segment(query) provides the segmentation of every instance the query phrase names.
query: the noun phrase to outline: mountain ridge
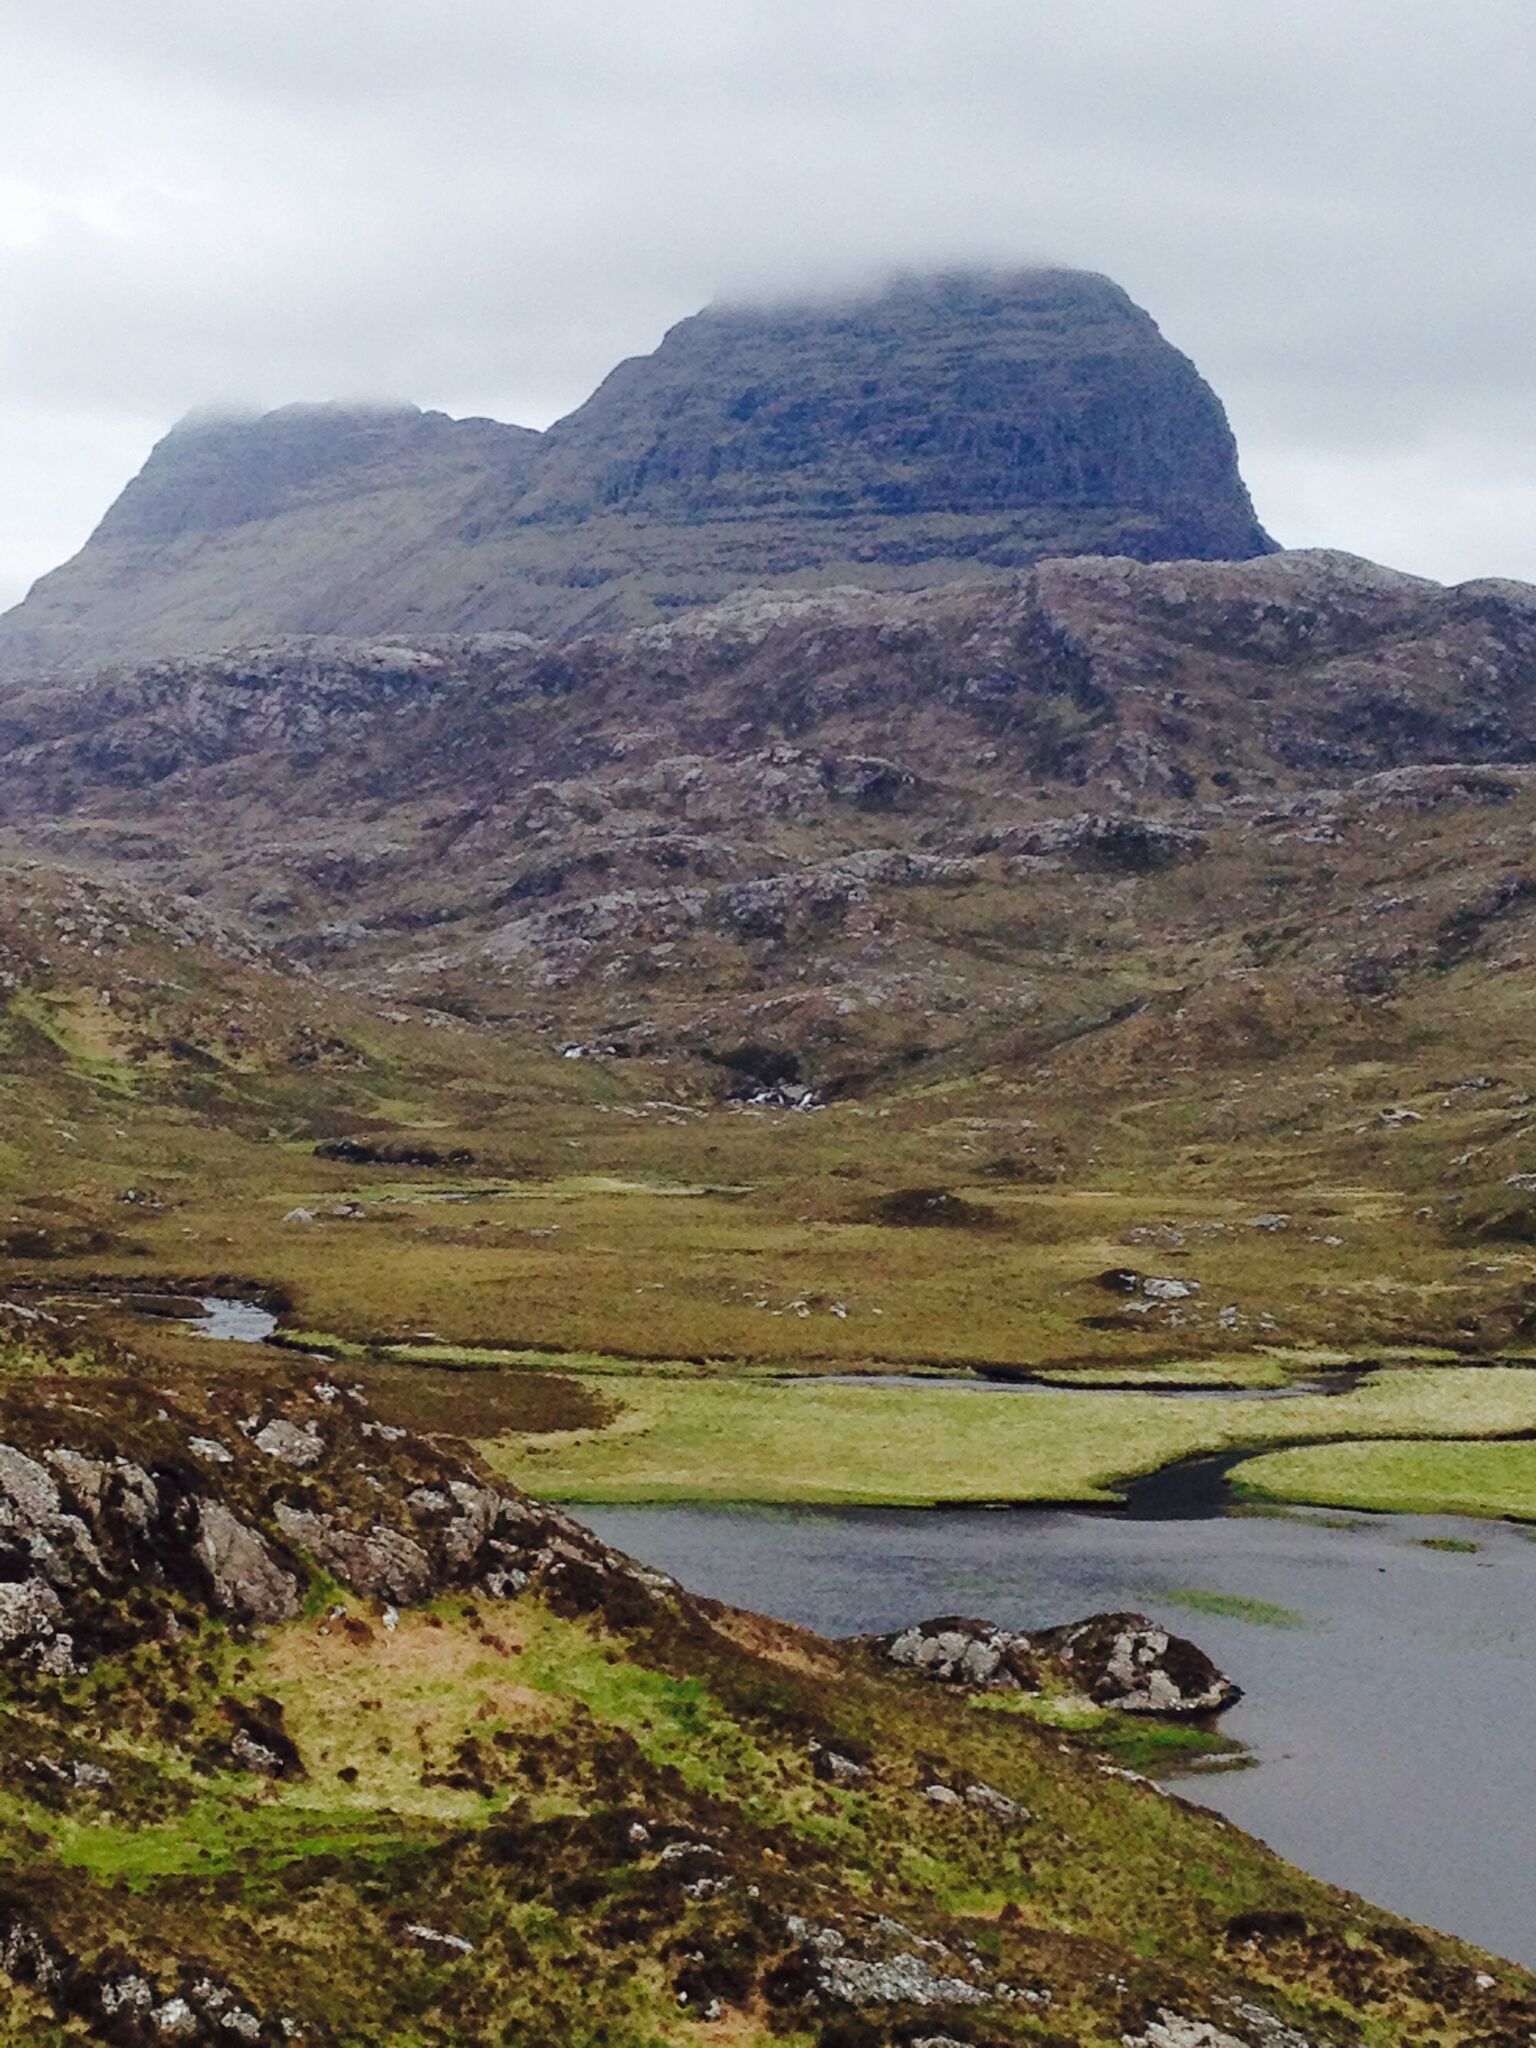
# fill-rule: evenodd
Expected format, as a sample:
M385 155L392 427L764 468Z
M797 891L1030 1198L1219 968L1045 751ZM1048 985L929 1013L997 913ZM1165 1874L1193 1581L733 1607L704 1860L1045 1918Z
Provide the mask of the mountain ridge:
M82 667L207 649L286 632L354 635L518 629L553 638L625 629L751 586L812 587L844 581L893 590L1022 567L1047 555L1238 558L1274 547L1253 514L1223 409L1196 369L1117 286L1088 272L1036 271L908 279L852 301L708 309L673 326L653 353L622 362L582 406L544 432L400 407L290 405L252 419L193 416L164 436L77 556L43 578L0 623L0 672Z
M817 1084L862 1088L917 1049L970 1064L1012 1027L1019 972L1060 979L1062 1012L1039 1026L1046 1039L1137 995L1112 961L1061 930L1053 901L1097 906L1160 993L1177 953L1191 989L1270 966L1253 949L1276 918L1267 873L1308 892L1314 921L1285 943L1295 974L1344 1009L1434 968L1446 923L1465 912L1523 926L1527 899L1494 900L1519 852L1536 739L1527 681L1536 665L1536 590L1486 581L1449 589L1326 551L1220 564L1069 560L912 594L844 590L745 595L625 634L553 645L511 635L365 643L302 639L12 689L0 705L0 797L15 848L205 897L330 983L599 1043L638 1016L635 1043L720 1047L772 1033ZM1409 861L1419 812L1461 813L1468 842L1382 926L1394 857ZM1116 1035L1147 1041L1147 1020Z

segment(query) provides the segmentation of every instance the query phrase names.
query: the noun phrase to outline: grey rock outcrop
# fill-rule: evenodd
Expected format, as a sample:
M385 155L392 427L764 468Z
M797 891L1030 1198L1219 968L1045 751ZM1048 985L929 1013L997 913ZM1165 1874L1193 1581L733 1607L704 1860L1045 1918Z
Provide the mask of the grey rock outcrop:
M1241 1689L1221 1672L1197 1646L1137 1613L1114 1613L1037 1633L1032 1639L1039 1652L1067 1674L1082 1691L1098 1705L1126 1713L1197 1718L1222 1712L1241 1698Z
M978 1955L961 1955L944 1944L918 1934L893 1918L872 1916L846 1928L791 1915L786 1928L796 1947L778 1974L785 1989L798 1989L806 2002L855 2007L975 2007L1016 1996L1014 1987L995 1978Z
M507 1598L535 1584L547 1601L567 1611L644 1617L670 1581L619 1556L571 1519L482 1478L452 1455L372 1420L361 1390L321 1381L270 1389L254 1414L240 1414L238 1389L210 1395L211 1411L192 1417L168 1405L149 1418L133 1386L95 1386L89 1409L39 1400L22 1384L0 1399L0 1658L64 1674L157 1627L174 1630L176 1603L244 1625L271 1625L297 1616L315 1565L363 1597L406 1606L456 1588ZM131 1437L140 1463L114 1448Z
M1108 1710L1177 1718L1219 1714L1241 1697L1241 1691L1198 1647L1139 1614L1115 1613L1026 1634L967 1617L942 1617L887 1635L863 1639L884 1662L944 1684L980 1690L1013 1688L1034 1694L1053 1679Z
M174 1990L156 1981L152 1972L121 1956L92 1963L75 1954L16 1905L0 1901L0 1970L15 1983L36 1989L71 2020L71 2036L114 2044L112 2048L160 2048L160 2044L186 2044L186 2048L229 2048L230 2043L248 2043L253 2048L274 2048L306 2038L305 2030L286 2014L263 2015L225 1982L192 1969Z
M197 1534L195 1552L208 1574L215 1604L222 1610L253 1621L271 1622L291 1617L299 1608L299 1584L295 1575L281 1568L263 1538L216 1499L202 1499L197 1504Z

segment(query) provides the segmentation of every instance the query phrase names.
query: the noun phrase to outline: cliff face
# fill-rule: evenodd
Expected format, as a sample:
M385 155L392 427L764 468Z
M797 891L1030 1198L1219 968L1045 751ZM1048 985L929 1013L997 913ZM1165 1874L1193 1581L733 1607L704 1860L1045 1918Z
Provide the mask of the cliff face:
M807 560L844 548L851 558L898 563L953 554L1016 565L1040 553L1127 552L1149 556L1250 556L1268 548L1237 475L1236 451L1219 405L1191 363L1163 340L1152 320L1105 278L1047 270L1004 279L973 276L906 282L865 303L775 309L715 308L677 325L654 355L621 365L583 408L553 429L524 516L587 519L610 509L670 520L894 520L918 523L849 548L845 535L797 541ZM958 534L922 524L941 520L983 522Z
M855 302L710 310L674 327L654 354L622 364L581 409L545 433L415 411L298 406L246 421L188 420L160 443L78 557L47 577L0 625L0 668L73 667L230 645L280 632L388 635L513 629L558 636L635 624L754 585L844 582L907 589L1063 554L1219 559L1266 553L1220 404L1191 364L1113 283L1084 273L1043 272L911 280Z

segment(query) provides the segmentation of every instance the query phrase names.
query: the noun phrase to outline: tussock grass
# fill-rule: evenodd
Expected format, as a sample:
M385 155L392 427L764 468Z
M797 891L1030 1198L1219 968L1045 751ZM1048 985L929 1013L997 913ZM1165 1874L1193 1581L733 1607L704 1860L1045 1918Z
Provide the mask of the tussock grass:
M1158 1596L1160 1602L1184 1608L1197 1613L1245 1621L1254 1625L1289 1629L1307 1626L1306 1617L1293 1609L1261 1599L1231 1594L1215 1589L1196 1587L1161 1589Z

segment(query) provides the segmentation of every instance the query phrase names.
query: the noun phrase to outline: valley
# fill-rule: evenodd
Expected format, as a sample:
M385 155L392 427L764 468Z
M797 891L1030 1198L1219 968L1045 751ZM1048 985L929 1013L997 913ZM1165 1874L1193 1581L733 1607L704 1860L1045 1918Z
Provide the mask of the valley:
M853 312L712 310L544 434L405 410L306 408L175 429L87 544L0 627L0 1980L0 2044L629 2048L1513 2048L1536 2030L1529 1889L1495 1875L1518 1864L1536 1439L1536 592L1494 579L1444 586L1325 550L1278 551L1253 516L1218 401L1115 286L1054 271L896 287Z

